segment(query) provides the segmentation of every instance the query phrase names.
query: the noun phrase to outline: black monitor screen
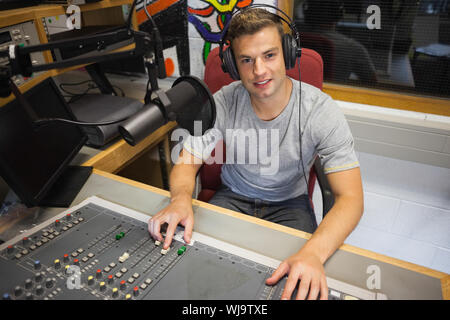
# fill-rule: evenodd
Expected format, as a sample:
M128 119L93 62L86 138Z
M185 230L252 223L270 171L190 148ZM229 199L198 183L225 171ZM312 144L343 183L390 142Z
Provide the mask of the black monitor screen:
M52 122L36 129L32 125L30 118L22 105L16 99L0 109L0 173L6 182L27 206L37 205L86 141L86 137L79 127L57 122ZM74 120L74 117L61 94L52 79L48 78L26 92L24 96L39 118L62 118Z

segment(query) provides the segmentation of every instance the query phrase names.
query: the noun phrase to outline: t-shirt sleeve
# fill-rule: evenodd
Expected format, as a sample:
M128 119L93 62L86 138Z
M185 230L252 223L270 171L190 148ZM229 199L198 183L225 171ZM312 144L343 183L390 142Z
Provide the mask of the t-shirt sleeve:
M326 174L351 169L360 166L354 148L354 140L346 119L336 102L331 99L328 95L324 95L324 98L319 98L317 104L313 106L311 120L310 124L311 128L311 137L315 146L322 165Z
M183 144L183 148L190 153L196 157L206 161L210 156L217 143L221 140L223 140L223 134L225 126L226 120L226 107L225 98L222 89L214 94L214 99L216 107L216 118L215 122L214 127L208 130L201 136L197 136L187 135Z

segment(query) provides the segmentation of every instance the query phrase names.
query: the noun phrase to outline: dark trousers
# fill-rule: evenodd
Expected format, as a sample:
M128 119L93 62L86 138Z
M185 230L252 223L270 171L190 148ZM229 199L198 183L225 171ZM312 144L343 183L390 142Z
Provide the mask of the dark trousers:
M223 184L210 200L209 203L246 214L269 221L304 231L312 234L317 229L317 224L315 216L307 195L302 195L296 198L278 202L274 202L250 198L235 193Z

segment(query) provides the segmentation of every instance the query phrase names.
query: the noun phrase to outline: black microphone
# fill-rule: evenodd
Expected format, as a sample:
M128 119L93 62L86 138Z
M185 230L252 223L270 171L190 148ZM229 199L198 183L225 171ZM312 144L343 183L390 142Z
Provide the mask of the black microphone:
M204 82L196 77L192 76L184 76L177 79L173 84L172 88L164 93L161 89L156 92L157 97L149 103L145 105L141 110L118 127L119 133L129 144L133 146L170 120L176 120L179 126L189 131L191 135L204 134L208 129L213 128L216 117L216 110L213 96ZM201 121L201 132L194 132L194 125L196 121Z

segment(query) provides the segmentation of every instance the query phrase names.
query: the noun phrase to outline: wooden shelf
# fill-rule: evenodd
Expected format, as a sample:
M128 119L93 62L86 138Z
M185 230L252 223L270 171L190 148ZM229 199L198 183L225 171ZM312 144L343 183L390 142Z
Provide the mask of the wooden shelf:
M46 17L65 14L66 9L64 8L68 6L63 5L41 4L41 5L23 8L0 11L0 28L20 23L26 21L39 19ZM132 4L133 0L104 0L99 2L80 5L81 12L91 11L106 8L120 6L126 4Z
M0 11L0 28L17 24L28 21L34 21L40 42L40 43L48 43L47 35L42 20L42 18L66 14L65 12L67 5L43 4L36 6ZM81 12L91 12L90 16L96 16L93 11L117 7L123 5L132 4L133 0L104 0L99 2L80 5ZM19 88L22 93L30 89L35 85L49 77L56 76L62 73L80 68L85 66L88 64L82 64L76 66L60 69L49 70L40 74L19 87ZM42 52L45 60L48 63L53 61L51 52L48 50ZM6 98L0 98L0 107L8 103L14 99L14 95L11 95ZM134 43L121 48L109 52L115 52L134 49ZM136 27L136 14L133 15L132 25Z

